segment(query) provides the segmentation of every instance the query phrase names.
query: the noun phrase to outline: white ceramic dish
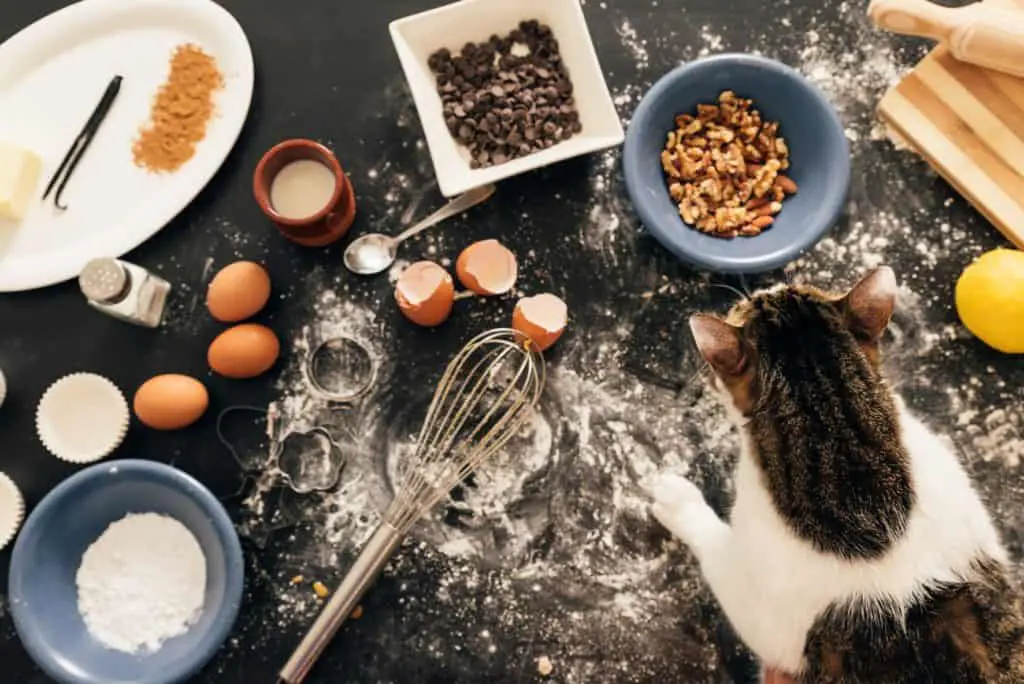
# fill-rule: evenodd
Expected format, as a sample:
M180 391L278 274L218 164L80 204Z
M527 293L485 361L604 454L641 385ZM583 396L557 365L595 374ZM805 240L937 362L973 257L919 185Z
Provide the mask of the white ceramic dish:
M75 277L86 262L94 257L123 255L160 230L190 202L211 179L235 143L247 115L252 96L254 72L251 51L243 30L228 12L210 0L81 0L36 22L0 45L0 138L33 150L44 159L37 193L39 197L115 73L125 77L117 99L61 197L68 209L62 213L49 201L33 200L27 217L17 226L0 220L0 291L17 291L46 286ZM217 112L193 158L173 174L153 175L133 165L131 145L140 127L148 121L151 100L167 76L172 49L185 42L197 44L214 57L226 81L216 100Z
M408 82L421 121L441 192L447 197L563 160L620 144L625 136L606 83L578 0L462 0L449 5L394 21L390 25L390 33ZM572 82L583 129L581 133L548 149L489 168L471 169L467 150L456 143L445 124L434 77L427 64L429 56L444 46L457 53L465 43L485 41L491 34L508 35L522 20L535 19L551 27Z

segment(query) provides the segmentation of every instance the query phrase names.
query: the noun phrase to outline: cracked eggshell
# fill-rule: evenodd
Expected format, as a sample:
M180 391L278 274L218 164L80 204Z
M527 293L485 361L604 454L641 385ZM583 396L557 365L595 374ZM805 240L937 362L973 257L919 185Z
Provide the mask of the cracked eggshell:
M449 273L436 263L429 261L420 261L409 266L400 276L395 287L395 299L403 315L415 324L426 327L434 327L441 324L450 316L454 302L454 282Z
M518 273L516 256L496 239L488 239L471 244L461 252L456 261L456 273L461 283L470 290L479 295L497 295L509 292L515 285Z
M568 311L566 303L554 294L546 293L521 299L517 304L514 310L512 320L512 328L528 336L537 346L542 351L547 350L561 337L567 324Z

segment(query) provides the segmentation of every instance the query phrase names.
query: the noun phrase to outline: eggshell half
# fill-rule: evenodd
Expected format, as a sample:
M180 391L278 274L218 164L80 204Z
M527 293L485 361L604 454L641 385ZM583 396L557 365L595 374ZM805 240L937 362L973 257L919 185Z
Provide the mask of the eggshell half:
M261 265L250 261L239 261L225 267L217 273L210 283L207 295L207 306L212 316L219 321L230 323L238 322L254 316L265 306L269 299L271 291L271 284L269 274Z
M517 304L513 312L512 327L531 338L542 352L552 346L562 335L567 324L567 304L554 294L545 293L521 299Z
M133 409L137 417L144 425L157 430L175 430L183 428L196 422L207 410L209 403L209 395L204 385L199 381L189 376L176 374L166 374L153 377L142 384L136 392L133 401Z
M215 372L226 377L240 379L256 377L270 369L276 361L280 352L280 344L274 332L262 325L247 323L232 327L220 334L211 344L208 351L208 363Z
M402 313L412 322L425 327L434 327L446 321L452 311L454 300L454 283L449 273L436 263L428 261L420 261L409 266L400 276L395 287L395 298Z
M494 295L506 293L514 287L517 279L517 263L515 255L497 240L491 239L473 243L462 251L456 262L456 273L461 283L467 288L480 295Z

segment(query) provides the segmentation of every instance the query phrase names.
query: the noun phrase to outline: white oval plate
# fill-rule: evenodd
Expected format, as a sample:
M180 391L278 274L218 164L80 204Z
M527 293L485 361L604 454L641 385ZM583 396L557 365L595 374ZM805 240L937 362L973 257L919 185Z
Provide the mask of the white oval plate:
M247 115L253 92L254 69L250 45L241 27L227 11L210 0L83 0L37 21L0 45L0 139L34 151L43 158L43 169L30 210L20 225L0 220L0 292L34 289L75 278L87 261L98 256L121 256L155 234L192 201L222 164L237 139ZM148 121L152 99L167 76L174 47L193 42L215 58L226 82L216 99L217 112L193 158L172 174L153 175L135 166L130 148L140 128ZM117 73L125 77L118 97L62 195L67 211L56 210L52 196L44 203L40 198L46 185L99 100L110 79Z

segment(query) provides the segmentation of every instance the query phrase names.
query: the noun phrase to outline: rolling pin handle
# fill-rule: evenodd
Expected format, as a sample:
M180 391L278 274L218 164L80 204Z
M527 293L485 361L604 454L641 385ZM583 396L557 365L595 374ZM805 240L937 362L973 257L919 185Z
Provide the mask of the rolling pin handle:
M879 28L903 35L917 36L941 41L948 39L950 33L957 25L956 9L944 7L925 0L872 0L868 9L868 15Z

